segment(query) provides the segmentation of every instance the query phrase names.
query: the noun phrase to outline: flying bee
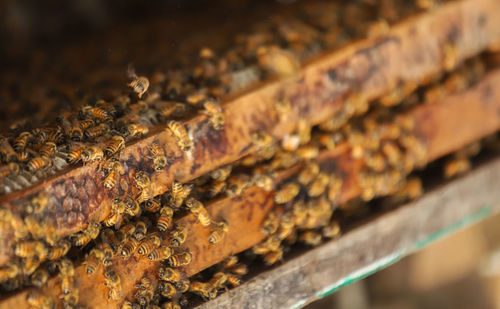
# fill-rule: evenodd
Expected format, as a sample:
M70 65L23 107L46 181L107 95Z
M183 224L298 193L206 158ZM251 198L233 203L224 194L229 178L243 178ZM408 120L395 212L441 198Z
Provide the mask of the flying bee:
M232 287L236 287L240 285L241 285L241 280L237 275L233 274L227 274L227 281Z
M470 170L471 164L469 159L465 158L454 158L445 163L444 170L444 174L445 178L451 178L458 175L466 172Z
M149 131L148 127L142 124L137 124L133 123L128 125L127 124L126 131L127 136L132 137L137 137L146 135Z
M281 48L276 45L270 45L268 46L263 46L259 47L256 51L258 63L261 68L269 74L275 75L281 77L290 75L296 72L300 67L300 65L297 59L292 53Z
M43 211L46 207L48 203L47 195L43 194L39 194L31 200L31 204L28 205L27 210L28 213L39 213Z
M100 265L105 259L105 255L103 251L97 248L93 248L87 256L86 261L85 259L86 269L86 273L89 275L93 274L98 269Z
M55 304L53 299L48 296L43 295L39 293L36 293L32 291L33 292L29 292L26 298L27 303L32 307L42 309L51 309L55 307Z
M123 258L124 258L130 255L137 247L139 243L135 238L128 238L130 239L126 240L122 246L120 253Z
M152 234L145 240L140 243L137 250L138 254L143 255L149 254L153 250L161 245L161 239L159 235L153 234Z
M209 226L211 223L211 219L208 213L203 204L199 201L191 197L187 199L186 204L186 205L189 209L197 218L200 223L205 227Z
M89 116L100 121L111 121L112 119L111 115L101 107L94 107L89 105L82 107L82 114Z
M45 284L46 283L49 276L49 275L48 271L44 268L39 268L32 274L30 278L33 285L39 288Z
M141 240L146 236L148 227L146 223L143 221L137 221L135 226L135 230L133 233L134 238L140 241Z
M137 93L138 98L142 98L143 94L148 90L150 83L148 78L143 76L137 76L134 69L130 66L129 66L127 74L129 79L132 79L132 81L126 85L129 87L136 93Z
M161 203L159 199L157 198L152 198L154 199L147 200L147 201L143 203L144 207L145 210L149 212L157 212L159 211L161 207Z
M216 297L216 290L214 296L214 290L210 284L198 281L193 281L195 282L191 282L190 288L189 290L193 293L197 294L206 300L207 299L212 299Z
M307 190L308 196L313 197L318 197L319 195L323 194L330 181L330 177L327 174L323 173L319 173L313 181L308 187Z
M299 240L304 243L311 246L316 246L320 244L322 240L322 238L321 234L314 231L308 231L304 232L300 235Z
M167 125L169 129L176 138L177 140L178 145L181 150L186 151L190 150L192 146L192 142L190 137L185 127L182 123L176 121L170 120Z
M240 276L244 275L248 273L248 267L244 264L237 264L229 268L229 271L233 274L239 275Z
M296 197L300 190L300 186L296 183L290 182L290 183L283 185L280 190L275 193L274 201L279 204L284 204L292 200Z
M211 172L210 171L210 175L214 180L218 181L222 181L226 180L229 176L232 170L232 166L231 165L227 165L227 166L220 168Z
M170 247L166 246L162 246L153 250L148 256L148 259L153 261L164 260L168 259L172 254L172 250Z
M100 229L100 224L96 222L92 223L90 223L86 230L83 231L78 233L74 236L74 245L77 246L84 246L97 237L99 233Z
M172 208L167 206L163 206L160 210L160 217L158 218L157 225L159 231L162 232L166 231L172 224L174 212Z
M185 241L187 237L187 232L185 227L177 226L177 228L170 233L170 239L171 237L170 244L173 247L178 247L185 242Z
M158 288L161 295L166 298L171 299L177 294L177 291L174 286L170 283L165 281L161 281Z
M84 163L91 163L96 161L100 161L104 158L104 154L101 148L97 146L89 146L91 147L87 147L82 151L81 158Z
M118 135L114 135L107 143L105 147L104 151L106 155L111 156L121 150L125 145L125 141L123 137Z
M157 171L163 170L168 164L168 161L163 148L157 143L153 143L150 147L150 150L153 156L153 161L154 169Z
M61 240L54 246L49 249L48 258L50 260L56 260L67 254L67 253L71 247L71 243L70 242L65 240Z
M192 185L182 185L180 182L174 181L171 191L172 199L172 203L171 203L173 207L178 208L183 204L184 200L188 197L191 192L192 188Z
M16 151L20 151L24 149L28 143L28 142L32 137L33 139L33 134L29 132L22 132L15 138L14 143L14 148Z
M209 237L209 243L211 244L215 244L220 242L226 235L229 229L229 227L226 221L223 220L216 223L214 228L212 232Z
M159 276L161 280L172 282L178 282L182 279L182 275L180 271L174 269L169 267L162 267L160 268L159 269Z
M192 260L192 256L191 253L187 252L183 252L185 253L181 253L173 255L167 260L169 265L172 267L180 267L188 265L191 261Z
M97 126L88 128L88 129L84 131L84 134L86 138L91 139L95 139L101 136L103 136L107 134L110 130L110 126L109 125L105 123L102 123Z
M121 293L121 282L120 278L113 269L109 268L108 267L105 271L104 275L105 281L105 285L109 287L110 288L108 294L108 299L117 300L119 300Z
M210 122L212 126L215 130L220 130L223 128L225 120L224 117L223 111L221 106L218 102L211 100L209 100L204 103L204 109L203 113L204 113L210 117Z
M27 163L28 168L31 172L35 172L43 168L44 169L48 168L51 164L51 160L49 158L45 157L36 157L32 159Z
M47 142L39 149L39 153L41 156L50 157L56 152L57 148L56 144L53 142Z
M222 264L221 264L223 268L230 268L234 266L238 263L239 260L237 256L235 255L231 255L233 256L230 256L223 261Z

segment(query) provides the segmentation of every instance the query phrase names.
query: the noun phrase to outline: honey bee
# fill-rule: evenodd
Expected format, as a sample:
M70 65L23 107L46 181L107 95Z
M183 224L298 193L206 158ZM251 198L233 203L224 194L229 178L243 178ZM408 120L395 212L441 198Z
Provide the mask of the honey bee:
M148 199L145 203L144 201L144 209L149 212L157 212L160 210L161 206L160 200L158 198L154 198L149 200Z
M174 212L173 209L167 206L165 206L160 209L160 217L158 218L157 225L159 231L162 232L167 230L171 225L173 220L173 216Z
M167 298L170 299L174 298L174 297L177 293L177 291L174 286L170 283L165 281L161 281L159 285L159 291L162 296Z
M238 263L239 260L237 256L235 255L231 255L233 256L230 256L223 261L221 263L222 267L228 269L226 268L230 268L234 266Z
M120 253L123 258L124 258L130 255L137 247L139 242L134 238L128 238L130 239L126 240L122 246Z
M190 286L190 282L189 279L182 279L179 281L174 283L176 289L178 293L184 293L188 291Z
M459 56L458 51L458 49L456 45L451 43L445 43L443 47L443 61L442 65L445 71L451 71L456 68L458 61Z
M18 164L13 162L11 162L6 165L0 166L0 177L4 177L8 175L17 175L19 174L20 168Z
M283 185L280 190L275 193L274 201L279 204L284 204L294 199L298 194L300 190L300 186L296 183L290 182L290 183Z
M172 250L170 247L166 246L162 246L153 250L148 256L148 259L153 261L164 260L168 259L172 254Z
M35 172L43 168L44 169L48 168L51 164L51 160L49 158L45 157L36 157L32 159L27 163L28 168L31 172Z
M137 76L134 69L130 66L129 67L127 73L128 78L133 80L131 82L126 85L131 88L136 93L137 93L138 98L142 98L143 94L148 90L150 84L149 79L143 76Z
M47 270L43 268L38 268L31 276L31 282L34 286L39 287L43 286L46 283L49 276L49 274Z
M171 240L170 241L170 245L173 247L178 247L185 242L185 241L187 237L187 232L185 227L177 226L177 228L171 232L170 236Z
M208 213L203 204L199 201L191 197L187 199L186 204L186 205L193 214L197 217L199 222L205 227L209 226L211 223L211 219Z
M248 267L244 264L238 264L229 268L229 271L234 274L239 275L244 275L248 273Z
M48 249L46 245L41 241L24 241L16 244L15 250L15 254L20 257L30 257L37 256L43 259L47 257L48 253Z
M137 250L138 254L143 255L149 254L153 250L161 245L161 238L158 236L160 235L152 234L145 240L140 243Z
M166 158L165 152L161 146L158 143L154 143L150 146L150 150L153 156L153 161L154 169L157 171L163 170L167 165L168 163L167 156Z
M252 249L253 253L260 255L265 254L272 251L277 251L280 249L281 243L281 239L276 235L271 235L273 236L269 237L263 242L254 246Z
M403 155L401 151L396 144L395 144L391 142L385 142L382 147L382 153L386 156L388 161L391 166L396 167L400 166L400 165L402 161Z
M78 233L74 236L74 245L77 246L84 246L97 237L100 231L100 224L96 222L92 223L90 223L86 230L83 231Z
M172 282L178 282L182 279L182 275L180 271L174 269L169 267L161 267L159 270L159 275L160 279L165 281Z
M69 151L66 156L66 159L71 163L75 163L79 161L81 159L84 148L83 146L79 145L72 145Z
M55 307L55 303L52 298L49 297L41 294L33 292L29 292L27 296L26 297L27 303L32 307L42 309L52 309Z
M204 113L210 117L210 122L212 126L215 130L220 130L223 128L225 120L224 117L223 111L221 106L218 102L211 100L209 100L204 103L204 109L203 113Z
M206 283L198 281L193 281L195 282L191 282L190 288L189 290L193 293L197 294L206 300L207 299L212 299L216 297L217 293L212 287L209 283Z
M220 242L226 235L229 229L229 227L226 221L223 220L216 223L214 228L212 232L209 237L209 243L211 244L215 244Z
M260 174L256 174L253 179L253 183L258 187L264 190L269 192L273 190L274 188L274 181L272 177L268 175Z
M28 143L29 140L33 138L33 134L29 132L23 132L19 134L14 141L14 148L16 151L20 151L24 149Z
M295 219L291 213L285 213L281 216L280 221L280 225L278 234L278 238L283 239L285 239L291 235L294 231L295 223Z
M192 146L192 142L190 137L185 127L182 123L175 121L172 120L167 123L167 125L169 129L175 137L176 137L179 148L184 151L188 151L190 150Z
M299 183L305 186L312 182L317 176L319 173L319 165L315 163L309 163L299 174L297 179Z
M64 307L67 308L71 308L75 307L78 303L79 299L79 291L75 289L71 291L63 296L64 303Z
M126 134L130 137L137 137L146 135L149 131L148 127L142 124L133 124L135 123L127 125L126 130Z
M142 202L147 200L151 198L153 193L151 187L151 181L148 175L144 172L141 171L135 174L134 178L136 187L142 190L140 194L140 198L139 201Z
M336 220L332 220L328 225L322 228L322 236L326 238L337 238L339 235L340 237L341 230L340 225Z
M33 273L38 267L41 263L40 258L39 260L38 256L31 256L24 259L23 258L22 265L22 270L24 274L29 275Z
M119 229L117 234L118 238L122 242L128 239L128 237L134 233L135 231L135 225L132 223L127 223Z
M105 285L109 287L110 288L108 294L108 299L117 300L119 300L121 293L121 282L120 278L113 269L109 268L107 268L104 274L105 281Z
M53 155L56 152L57 148L56 144L53 142L46 142L39 150L40 155L42 156L49 157Z
M272 265L281 260L282 260L283 256L283 251L280 247L278 250L270 252L264 255L263 259L266 264L268 265Z
M172 267L180 267L188 265L191 261L192 260L192 256L191 253L187 252L183 252L185 253L181 253L173 255L167 260L169 265Z
M175 208L179 208L183 203L184 201L189 195L191 193L192 187L191 185L182 185L180 182L174 181L171 192L172 198L172 204Z
M105 145L104 153L109 156L111 156L121 150L125 145L125 141L123 137L118 135L114 135L108 142L106 146Z
M140 309L140 305L138 304L132 303L131 301L127 300L125 300L121 307L121 309Z
M48 201L47 196L44 194L40 194L31 199L31 204L28 205L27 210L28 213L39 213L45 209L47 205Z
M84 163L91 163L97 161L101 161L104 157L104 155L102 149L97 146L89 146L91 147L87 147L82 151L81 158Z
M4 281L8 279L16 277L17 275L21 273L21 268L16 264L12 263L10 264L9 264L0 268L0 281Z
M262 223L261 232L262 234L266 235L270 235L274 233L278 230L280 223L279 219L275 213L271 212L270 212L267 217L265 221Z
M231 176L228 180L227 188L225 193L229 196L234 196L242 194L252 183L250 176L245 174L239 174L241 175L237 175Z
M107 134L110 130L110 126L109 125L105 123L102 123L97 126L88 128L88 129L84 131L84 134L86 138L91 139L95 139L101 136L103 136Z
M227 185L225 181L215 181L209 186L208 191L209 197L214 197L222 192L226 189Z
M227 281L232 287L236 287L240 285L241 285L241 279L237 276L233 274L227 274Z
M295 154L299 157L306 160L310 160L315 158L317 157L319 153L319 149L317 146L311 145L307 145L299 148L295 151Z
M134 238L140 241L141 240L146 236L148 227L146 223L143 221L138 221L135 226L135 230L133 233Z
M300 144L300 139L298 135L292 134L294 135L285 135L281 143L281 146L284 150L292 152L293 151L297 150Z
M326 173L321 173L317 175L316 179L309 185L307 190L308 196L313 197L317 197L324 193L325 190L329 183L330 179L330 178Z
M116 184L118 180L119 175L123 174L125 171L123 167L119 161L113 161L111 165L110 170L104 181L104 187L108 189L112 189Z
M471 164L469 159L465 158L455 158L445 163L444 170L444 174L445 178L451 178L458 175L466 172L470 170Z
M141 280L140 284L136 285L137 289L138 289L134 296L139 304L139 305L144 306L148 304L153 298L154 294L152 283L150 279L146 277L142 277Z
M48 259L51 260L56 260L67 254L67 253L71 247L71 243L70 242L65 240L61 240L54 246L49 249L48 255Z
M307 231L305 232L304 232L300 235L299 240L304 243L311 246L316 246L320 244L322 240L322 238L321 234L318 233L313 231Z
M217 169L211 172L210 175L212 178L213 179L217 181L223 181L227 179L231 173L232 169L232 167L231 165L227 165L227 166Z
M86 265L86 273L89 275L93 274L99 267L101 263L105 260L105 255L103 251L97 248L93 248L87 256L85 263Z
M300 67L298 60L294 57L292 53L278 47L278 46L273 45L271 46L262 46L258 48L256 52L257 56L258 63L261 68L267 72L271 74L281 76L285 76L290 75L296 72Z
M161 305L161 309L181 309L182 307L178 304L174 302L170 301L166 302L165 302Z
M94 107L89 105L82 107L82 114L89 116L100 121L111 121L112 119L111 115L109 115L107 111L106 111L102 108L98 107Z
M116 235L114 230L109 228L105 229L104 229L101 234L102 241L110 246L114 254L115 253L116 253L118 249L120 241L119 240Z
M223 272L216 272L209 281L208 283L210 284L215 291L217 291L222 288L223 288L225 284L227 281L227 274Z
M124 202L125 202L125 211L128 215L133 216L139 216L141 212L141 209L138 201L135 200L129 196L127 196ZM150 193L145 193L147 190L143 189L140 195L139 200L142 200L146 198L146 195L150 196ZM149 188L148 190L151 190L151 187L147 187Z

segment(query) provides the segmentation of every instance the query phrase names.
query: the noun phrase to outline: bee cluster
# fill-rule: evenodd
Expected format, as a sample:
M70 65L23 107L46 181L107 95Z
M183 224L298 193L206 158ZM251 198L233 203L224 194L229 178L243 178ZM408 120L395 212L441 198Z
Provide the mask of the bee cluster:
M187 227L176 224L176 220L186 214L193 214L201 226L211 231L206 243L217 246L229 233L229 223L223 218L212 218L204 205L217 198L241 195L253 185L271 193L276 205L262 225L261 231L267 238L249 251L270 265L280 261L290 246L297 242L316 247L324 240L339 237L342 227L334 214L341 201L344 171L317 161L322 152L336 149L339 145L348 144L351 158L362 161L363 169L358 178L364 201L386 195L401 195L402 199L418 197L422 191L419 179L407 179L408 173L426 164L426 148L415 135L416 124L402 113L422 101L438 101L450 93L466 89L484 74L484 66L478 58L456 71L419 84L402 84L376 102L368 102L361 92L349 94L340 110L328 121L314 127L305 119L300 119L295 131L279 141L266 132L257 132L252 136L255 152L230 165L221 167L186 184L174 181L170 191L156 196L150 172L139 170L133 172L118 158L125 146L159 128L166 128L182 152L189 153L195 146L183 121L198 113L206 116L214 132L224 130L225 119L223 106L218 102L221 97L261 79L291 74L300 68L300 62L324 49L336 47L361 36L379 37L387 31L388 25L417 10L435 8L435 1L383 1L374 5L370 0L343 4L336 19L326 15L336 11L311 7L289 21L273 21L257 32L239 36L233 47L219 56L208 47L200 50L190 70L171 70L151 74L149 78L137 75L131 66L128 71L130 91L106 98L88 98L83 106L59 116L54 125L32 129L25 123L12 125L8 134L0 137L0 194L7 194L30 187L73 165L94 165L102 177L103 185L113 196L110 202L110 212L103 222L90 222L86 228L65 239L55 237L55 227L43 226L32 216L41 214L50 202L44 194L34 196L22 211L23 218L16 217L7 209L1 209L0 226L10 225L14 229L16 262L0 267L0 278L4 290L14 290L28 286L43 288L49 278L57 275L61 284L61 298L67 308L78 307L79 295L74 263L85 265L85 271L90 277L102 270L109 300L123 300L122 282L126 279L114 265L117 259L145 258L158 264L157 273L144 276L137 284L135 294L126 298L122 308L177 308L187 306L193 294L210 300L225 289L239 285L249 268L233 256L212 268L209 277L189 278L184 271L194 257L183 245L189 237ZM171 162L164 145L154 140L148 148L154 174L166 170ZM27 301L35 307L52 308L56 301L40 292L31 292ZM127 177L133 179L134 194L119 195L113 190ZM286 120L291 110L290 102L277 101L275 107L280 119ZM451 47L445 59L450 69L456 67ZM279 177L288 170L298 167L295 179ZM463 162L445 172L451 176L464 169Z

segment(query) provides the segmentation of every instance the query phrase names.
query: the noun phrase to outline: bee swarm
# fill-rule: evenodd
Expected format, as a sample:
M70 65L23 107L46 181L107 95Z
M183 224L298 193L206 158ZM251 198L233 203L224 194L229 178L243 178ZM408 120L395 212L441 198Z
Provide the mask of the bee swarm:
M411 174L438 158L456 151L499 130L500 70L480 54L500 39L500 9L493 0L407 1L381 4L316 1L308 5L297 2L287 13L255 26L254 32L237 35L228 49L198 48L195 56L180 69L157 70L144 73L129 65L123 86L101 97L92 94L74 101L73 111L60 112L51 124L37 127L21 122L14 123L0 139L0 244L0 278L3 292L13 292L0 301L0 308L21 305L45 308L66 307L179 308L215 298L226 289L241 285L253 263L275 264L286 260L286 253L298 243L313 247L342 235L342 216L358 210L352 204L389 196L396 204L417 198L423 193L422 182ZM481 149L476 144L458 152L446 164L444 174L450 178L469 169L469 159ZM342 19L334 12L343 10ZM428 51L426 58L416 55Z

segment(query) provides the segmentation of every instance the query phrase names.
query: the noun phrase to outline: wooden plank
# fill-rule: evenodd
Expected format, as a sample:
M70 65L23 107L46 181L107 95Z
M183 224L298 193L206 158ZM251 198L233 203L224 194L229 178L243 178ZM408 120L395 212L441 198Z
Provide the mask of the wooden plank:
M500 192L497 185L500 180L500 159L496 159L458 179L429 192L420 199L382 216L343 235L340 239L328 242L293 259L274 269L261 274L241 286L197 307L199 308L298 308L335 291L341 287L369 275L394 262L431 242L471 223L489 216L500 213Z
M133 177L136 171L145 167L153 182L154 195L167 191L174 179L186 182L222 165L232 162L253 151L252 134L261 131L271 132L278 139L293 131L299 118L305 118L313 125L325 121L341 108L347 94L360 91L370 100L386 93L401 82L419 83L442 71L447 49L453 45L457 63L480 52L500 38L500 12L496 0L465 0L446 4L438 9L407 20L392 28L386 36L364 40L336 51L330 52L307 64L295 74L287 78L268 82L244 93L232 94L224 100L224 115L227 120L224 130L216 133L202 114L184 122L196 147L190 152L184 152L179 149L173 136L162 125L151 129L149 136L126 147L118 156L125 169L125 175L120 178L121 187L106 191L103 185L101 172L96 172L96 164L72 168L59 175L25 191L13 193L0 198L1 207L10 209L15 217L19 219L24 205L29 204L34 196L45 195L49 201L48 208L32 217L42 228L58 237L68 236L86 227L89 222L101 221L109 215L110 209L109 202L115 195L136 194L137 190L133 185ZM173 160L168 169L159 173L153 173L149 147L153 142L157 142ZM13 256L14 237L12 227L0 230L0 266L9 262ZM292 111L284 122L280 122L274 103L280 100L289 100Z
M443 143L447 148L445 152L449 153L500 129L500 114L496 112L500 107L500 89L493 86L500 83L500 69L487 75L474 87L464 92L452 95L439 102L430 102L416 107L403 116L412 118L418 125L415 134L429 146L427 150L428 157L432 160L444 154ZM206 207L213 218L220 219L224 218L229 224L230 234L217 246L209 246L207 240L210 231L198 224L192 214L182 218L178 223L187 227L188 237L184 245L193 255L193 262L183 269L190 276L220 261L227 256L250 248L264 239L260 231L260 225L273 205L273 193L254 187L244 192L242 196L228 197L212 203ZM119 305L121 300L133 294L136 282L146 274L154 272L159 265L135 254L132 258L124 260L117 256L113 261L113 266L122 277L128 280L122 280L122 299L117 302L108 302L102 272L87 277L83 265L76 268L76 283L81 293L80 301L84 305L92 307L107 304L110 308ZM340 203L347 201L362 194L358 177L362 163L352 158L350 148L345 144L331 151L326 151L317 158L318 162L329 165L343 175L344 181ZM26 290L1 301L0 308L7 308L16 305L25 305ZM457 142L448 142L457 131L455 120L449 120L450 115L460 118L461 130L473 132ZM55 298L60 294L60 280L55 278L42 290ZM491 89L489 96L484 96L484 89ZM282 178L290 177L290 172L286 171ZM434 130L423 129L428 127ZM456 115L454 111L460 111Z

